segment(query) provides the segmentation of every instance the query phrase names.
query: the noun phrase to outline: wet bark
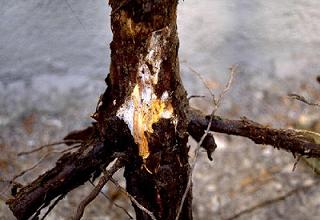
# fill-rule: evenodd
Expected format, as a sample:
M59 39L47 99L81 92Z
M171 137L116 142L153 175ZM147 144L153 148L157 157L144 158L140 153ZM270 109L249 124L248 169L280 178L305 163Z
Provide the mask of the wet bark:
M108 87L102 98L102 103L95 116L102 131L105 120L111 116L117 115L127 123L137 144L136 155L125 168L125 176L127 183L127 190L146 208L153 212L157 219L175 219L182 196L186 188L190 170L188 159L187 135L188 120L187 116L188 102L179 74L178 50L179 46L176 21L177 0L162 0L118 1L114 0L109 2L112 8L111 23L113 38L111 45L111 61L110 72L106 80ZM180 219L192 219L191 206L191 190L186 201ZM135 207L137 219L150 219L147 214Z

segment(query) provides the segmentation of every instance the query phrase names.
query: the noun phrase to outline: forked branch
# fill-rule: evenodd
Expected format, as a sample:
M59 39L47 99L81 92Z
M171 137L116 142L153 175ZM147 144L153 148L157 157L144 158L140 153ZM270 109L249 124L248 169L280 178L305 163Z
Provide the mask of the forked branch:
M75 215L73 218L73 220L80 220L82 217L84 213L84 211L88 204L94 200L98 195L102 189L116 171L117 171L124 166L124 163L125 159L120 157L121 158L117 158L113 166L107 171L104 174L100 179L97 186L95 186L95 187L86 198L82 201L81 202L78 207Z

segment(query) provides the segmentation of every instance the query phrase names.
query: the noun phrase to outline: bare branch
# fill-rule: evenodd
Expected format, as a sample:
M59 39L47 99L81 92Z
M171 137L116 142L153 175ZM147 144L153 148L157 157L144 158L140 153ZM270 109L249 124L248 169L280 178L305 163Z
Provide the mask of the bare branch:
M209 134L209 131L207 127L206 132L201 129L197 128L196 124L190 124L189 127L189 132L192 137L199 143L200 143L199 146L203 147L207 152L209 160L213 160L211 155L216 148L217 147L214 139L213 135ZM224 89L220 94L218 98L216 99L212 93L213 105L213 109L210 117L210 121L212 120L211 118L213 117L220 106L224 96L230 89L235 75L237 70L237 66L235 65L230 68L230 73L228 81ZM212 125L208 125L209 128ZM197 74L201 76L198 72ZM210 91L208 87L206 88Z
M21 156L30 154L40 151L45 148L51 147L64 144L69 143L69 144L71 143L75 144L80 143L82 142L79 140L63 140L65 141L61 141L48 144L40 146L40 147L33 149L29 151L19 152L17 155L17 156Z
M204 141L208 136L212 123L215 114L218 108L219 108L223 98L227 92L228 92L231 87L234 77L236 70L236 66L234 66L230 68L230 74L229 79L226 85L226 86L217 99L216 99L212 93L212 97L214 104L212 112L210 116L209 123L208 123L204 133L201 138L197 145L193 162L191 164L191 170L189 175L188 182L179 207L175 220L179 220L180 214L182 210L184 203L185 200L190 190L192 183L192 174L194 170L197 161L200 148L202 145ZM214 149L217 148L213 138ZM212 135L211 138L212 138L214 137ZM191 131L191 133L195 133L193 132ZM212 155L210 155L209 160L211 156Z
M210 130L216 132L239 136L246 137L250 139L257 144L271 145L278 149L282 149L290 152L294 155L299 154L304 156L311 157L320 158L320 145L314 143L314 141L301 135L302 134L293 129L276 129L259 124L250 120L244 117L240 120L234 120L224 119L218 116L214 116L212 122L210 126ZM195 124L195 126L188 126L194 128L199 128L205 130L210 123L210 116L203 116L197 111L189 110L191 120L190 124Z
M110 180L113 184L115 184L119 190L127 196L138 208L149 215L152 220L157 220L153 213L142 205L130 194L122 187L119 184L116 180L111 177Z
M84 210L88 204L94 200L100 192L101 190L104 186L109 180L115 172L119 170L120 168L124 166L124 159L122 158L117 158L113 166L108 170L104 172L103 171L104 175L100 178L99 182L87 197L83 200L81 202L78 207L75 216L71 219L76 220L80 220L82 217L84 213Z
M11 181L14 181L20 177L24 175L28 172L29 172L34 169L38 166L46 159L51 155L54 154L58 154L67 152L72 150L73 149L78 148L82 145L77 145L70 147L61 151L56 151L50 152L46 154L37 161L39 162L37 162L32 166L31 167L24 170L19 173L20 174L15 175Z
M224 89L220 94L218 98L217 100L216 98L214 105L215 103L214 109L212 114L215 114L216 110L220 107L221 101L222 103L223 98L230 89L236 73L238 67L235 65L233 65L230 69L230 73L228 81Z
M116 8L112 10L111 15L113 15L123 7L131 2L133 0L124 0L120 1L120 2Z
M129 218L130 219L134 219L125 207L122 206L113 201L113 199L111 198L101 190L100 189L100 194L102 195L109 200L112 204L113 205L120 209L124 211ZM96 185L90 180L89 179L90 184L94 187L96 187Z
M196 75L201 81L206 88L213 99L214 99L215 95L214 95L206 81L200 73L198 72L186 62L184 62L184 63L192 73Z
M19 189L18 192L13 194L13 198L9 199L7 203L15 216L19 219L27 219L34 215L38 216L43 208L49 205L51 201L63 194L67 193L95 176L98 176L101 169L101 167L106 167L114 158L119 157L119 153L124 153L130 156L132 152L127 150L134 149L135 145L130 132L126 124L121 120L116 117L111 117L105 121L104 137L99 137L99 133L94 132L94 136L88 136L85 140L81 138L85 143L77 151L65 153L57 162L55 167L40 176L35 180L27 185Z
M292 172L294 172L296 168L302 157L302 155L299 155L296 159L292 169Z
M205 96L201 95L192 95L188 97L188 101L189 101L194 98L205 98Z
M263 201L251 207L245 209L227 218L224 218L224 220L233 220L238 218L245 214L251 213L252 212L258 209L263 208L267 206L284 200L287 198L300 192L308 189L315 185L319 184L319 181L314 181L314 182L297 187L288 192L284 194L268 200Z
M44 220L46 217L53 209L58 203L60 201L65 197L65 194L63 194L59 196L48 209L46 213L42 216L41 220Z
M320 104L309 101L304 97L300 95L292 93L293 94L288 94L288 98L289 97L296 100L300 101L308 105L313 106L320 107Z

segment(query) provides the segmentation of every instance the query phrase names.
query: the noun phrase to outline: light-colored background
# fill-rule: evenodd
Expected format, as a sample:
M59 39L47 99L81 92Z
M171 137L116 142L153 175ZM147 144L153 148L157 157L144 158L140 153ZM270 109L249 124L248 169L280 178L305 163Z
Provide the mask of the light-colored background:
M59 139L70 130L83 127L90 123L89 115L93 112L99 96L105 89L104 79L108 71L111 35L109 21L110 10L105 0L14 0L16 1L0 1L0 146L5 153L0 156L1 165L0 178L7 178L12 176L22 169L31 166L41 154L26 158L15 158L16 152ZM320 0L284 0L280 1L238 0L187 0L180 2L178 14L178 26L181 44L180 49L181 71L184 83L190 95L207 95L207 91L197 76L191 72L189 67L193 68L205 78L209 86L216 93L222 88L228 77L228 68L233 64L239 64L239 71L231 91L226 98L218 114L236 118L244 116L276 126L287 126L304 114L317 114L305 106L288 100L285 95L293 91L317 100L320 86L315 80L320 71ZM248 207L287 192L306 182L314 181L316 177L302 165L293 174L291 170L294 160L289 154L276 151L269 147L262 148L240 138L230 139L221 135L216 135L219 147L214 157L214 162L208 162L204 156L197 167L194 186L194 207L196 219L221 219L226 218ZM242 217L244 219L320 219L320 193L314 187L305 191L297 193L285 200L257 210ZM71 215L70 207L75 208L80 195L85 196L84 190L68 197L57 210L53 218L64 219ZM99 202L88 211L88 217L97 216L101 219L107 213L113 212L118 213L115 218L124 218L119 210L108 207L109 201L99 197ZM202 100L193 100L192 104L206 111L211 110L207 99ZM43 166L52 166L54 159L46 161ZM38 173L22 179L29 180ZM7 212L2 204L3 213ZM4 214L3 219L10 218Z

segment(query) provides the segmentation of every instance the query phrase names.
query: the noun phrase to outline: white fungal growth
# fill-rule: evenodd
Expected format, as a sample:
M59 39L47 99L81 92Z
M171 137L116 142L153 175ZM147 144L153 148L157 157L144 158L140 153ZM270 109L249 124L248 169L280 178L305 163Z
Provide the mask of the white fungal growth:
M160 98L155 94L155 87L158 82L159 73L160 73L163 56L162 52L162 48L165 47L166 39L169 35L169 28L165 28L161 30L153 32L149 40L148 51L147 55L145 57L141 56L139 60L137 71L137 78L136 83L131 94L117 112L117 116L122 119L127 123L136 143L139 145L139 155L146 159L149 155L148 142L144 132L153 133L152 124L157 122L160 118L164 118L168 119L173 118L173 110L168 91L164 91Z
M130 129L132 136L133 134L133 124L134 112L135 110L133 100L129 99L131 100L126 101L118 110L117 113L117 117L118 117L124 121L125 121L128 126L129 130Z

